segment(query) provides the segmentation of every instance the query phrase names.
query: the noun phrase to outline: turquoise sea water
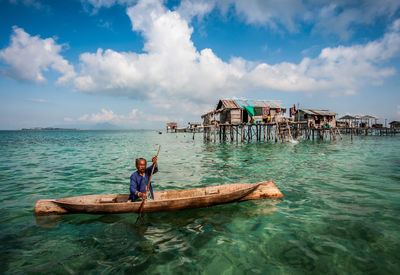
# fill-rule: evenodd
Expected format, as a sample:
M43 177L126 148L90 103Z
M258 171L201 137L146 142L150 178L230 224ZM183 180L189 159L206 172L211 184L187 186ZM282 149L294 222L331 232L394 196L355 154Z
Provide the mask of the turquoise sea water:
M344 274L400 274L400 137L357 137L352 141L347 137L338 141L301 141L297 144L237 143L204 143L200 134L193 141L191 135L159 134L154 131L99 131L0 132L0 274L28 273L61 274L99 273L110 274L116 273L179 274L193 273L218 274ZM80 214L34 218L33 209L36 200L91 194L127 193L135 157L143 156L149 160L157 152L158 143L162 145L159 160L160 172L153 177L153 185L156 190L179 189L232 183L274 180L284 195L284 199L241 202L210 208L177 212L145 214L143 223L135 225L137 214L99 215Z

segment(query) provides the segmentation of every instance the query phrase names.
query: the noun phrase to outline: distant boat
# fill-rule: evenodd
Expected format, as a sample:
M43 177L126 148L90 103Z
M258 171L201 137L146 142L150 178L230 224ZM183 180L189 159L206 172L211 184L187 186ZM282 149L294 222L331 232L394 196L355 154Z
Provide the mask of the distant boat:
M162 134L162 131L158 131L158 134Z
M146 201L143 212L161 212L182 210L187 209L208 207L243 200L274 198L279 198L284 196L272 181L267 182L230 184L190 189L154 192L154 200L150 200ZM92 214L105 213L137 213L142 201L128 202L129 194L110 194L108 195L91 195L74 197L51 200L39 200L35 206L35 215L63 214L72 213L88 213Z

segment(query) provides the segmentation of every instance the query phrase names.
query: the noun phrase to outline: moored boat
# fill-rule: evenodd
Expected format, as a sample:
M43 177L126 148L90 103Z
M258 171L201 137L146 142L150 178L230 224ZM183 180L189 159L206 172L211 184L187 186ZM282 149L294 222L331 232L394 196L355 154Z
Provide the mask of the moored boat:
M143 212L163 212L206 207L238 201L257 199L270 198L274 197L278 198L283 196L272 181L267 182L230 184L189 189L154 192L154 200L147 200L145 204ZM35 215L63 214L72 213L137 213L140 207L141 201L132 202L128 201L129 194L108 194L106 195L91 195L74 197L51 200L39 200L35 206Z

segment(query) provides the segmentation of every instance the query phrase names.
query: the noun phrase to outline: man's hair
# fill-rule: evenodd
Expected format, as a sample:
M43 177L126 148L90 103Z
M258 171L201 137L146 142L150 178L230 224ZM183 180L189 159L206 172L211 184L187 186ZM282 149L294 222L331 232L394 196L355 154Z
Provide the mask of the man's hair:
M142 158L136 158L136 167L138 165L139 161L144 160L146 163L147 165L147 163L146 159Z

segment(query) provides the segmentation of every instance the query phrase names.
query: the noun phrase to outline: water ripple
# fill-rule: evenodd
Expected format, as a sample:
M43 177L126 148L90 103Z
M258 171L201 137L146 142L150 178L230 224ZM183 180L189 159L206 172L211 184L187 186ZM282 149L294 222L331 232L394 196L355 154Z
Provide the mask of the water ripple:
M357 137L352 141L346 138L336 142L302 141L297 144L233 143L203 143L201 135L189 136L170 134L159 135L153 131L94 131L56 132L0 132L0 244L0 269L3 274L24 273L159 273L227 273L231 274L254 273L386 273L395 274L400 272L398 245L400 241L400 141L398 137ZM163 146L159 158L160 172L154 176L154 187L158 190L190 188L230 183L274 180L285 196L283 200L270 200L236 203L211 208L169 213L146 214L141 225L135 225L136 214L112 215L77 215L33 217L33 205L38 199L64 197L86 194L115 193L128 193L129 177L134 170L134 158L143 157L149 160L156 152L158 143Z

